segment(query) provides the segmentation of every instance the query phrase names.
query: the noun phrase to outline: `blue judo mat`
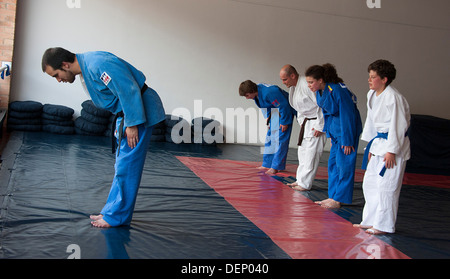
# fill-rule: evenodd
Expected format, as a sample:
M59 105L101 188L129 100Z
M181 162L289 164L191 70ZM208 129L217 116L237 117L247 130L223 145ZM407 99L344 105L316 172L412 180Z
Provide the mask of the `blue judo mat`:
M63 259L73 256L88 259L289 259L288 255L281 249L263 232L235 209L178 160L174 156L190 156L249 161L261 161L260 147L236 145L209 146L192 144L152 143L147 159L131 226L108 229L98 229L90 225L89 215L98 213L105 203L114 173L114 158L110 151L110 138L75 135L68 136L43 133L28 133L14 132L2 156L2 167L0 173L0 259ZM411 258L450 258L450 190L423 186L403 186L396 234L379 237L384 241L400 250ZM355 184L354 204L335 211L340 216L352 222L359 222L364 201L360 184ZM316 180L313 190L303 194L314 200L327 197L327 181ZM297 164L296 150L291 150L287 163ZM322 165L326 165L327 157L324 153Z

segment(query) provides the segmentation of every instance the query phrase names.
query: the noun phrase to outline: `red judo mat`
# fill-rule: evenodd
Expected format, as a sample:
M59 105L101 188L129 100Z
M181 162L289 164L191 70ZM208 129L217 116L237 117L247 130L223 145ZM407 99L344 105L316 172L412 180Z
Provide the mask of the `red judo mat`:
M295 259L408 259L408 256L374 236L367 234L363 230L353 227L351 223L330 210L321 207L306 197L256 168L261 163L255 162L238 161L178 156L178 159L235 208L269 236L273 241L291 257ZM286 171L277 175L283 176L295 176L296 165L289 165ZM326 178L326 171L321 167L316 178ZM362 180L363 173L358 172L355 180Z

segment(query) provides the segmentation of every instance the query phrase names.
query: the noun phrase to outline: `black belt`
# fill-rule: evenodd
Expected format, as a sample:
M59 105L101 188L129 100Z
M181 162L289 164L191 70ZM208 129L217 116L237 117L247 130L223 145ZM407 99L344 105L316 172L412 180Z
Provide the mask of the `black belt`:
M318 118L305 118L301 126L299 137L298 144L298 146L301 146L302 145L305 129L306 122L310 120L315 120Z
M112 125L114 125L111 130L112 146L112 152L113 154L116 152L117 146L119 146L119 151L120 153L120 148L121 142L123 135L124 119L122 119L122 121L119 127L119 132L118 130L119 136L118 141L119 139L118 145L117 144L115 138L115 128L117 120L120 117L124 118L124 114L123 111L121 111L116 114L112 123ZM144 84L141 90L141 95L143 95L147 90L149 88L147 84L144 83ZM118 152L117 157L119 154Z

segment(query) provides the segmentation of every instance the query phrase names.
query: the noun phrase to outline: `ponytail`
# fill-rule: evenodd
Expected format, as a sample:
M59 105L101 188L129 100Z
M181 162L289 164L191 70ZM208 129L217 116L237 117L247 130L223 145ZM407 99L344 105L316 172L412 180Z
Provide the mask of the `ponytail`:
M305 76L310 77L311 77L317 80L322 79L326 83L343 83L343 79L340 78L337 73L335 66L329 63L328 63L321 66L320 65L316 65L309 67L305 73Z

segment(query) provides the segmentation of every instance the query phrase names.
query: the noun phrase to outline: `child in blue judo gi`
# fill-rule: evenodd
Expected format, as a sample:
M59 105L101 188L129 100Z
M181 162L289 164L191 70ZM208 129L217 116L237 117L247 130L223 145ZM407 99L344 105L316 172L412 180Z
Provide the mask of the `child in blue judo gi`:
M165 112L160 98L156 92L145 84L146 78L143 73L122 59L110 53L104 52L89 52L81 54L75 54L62 48L51 48L44 53L42 61L42 70L52 77L56 78L58 82L73 83L78 74L83 86L96 106L110 111L118 116L115 134L118 139L118 149L116 153L115 174L106 204L100 214L91 216L93 227L113 227L129 225L131 221L152 131L154 126L165 119Z
M357 101L356 96L352 93L338 76L335 67L329 63L322 66L317 65L309 67L305 74L309 88L314 92L316 92L317 104L322 108L325 119L325 125L324 130L331 141L331 148L328 163L328 192L329 198L317 203L326 208L339 208L342 203L347 204L351 204L353 195L355 166L359 141L359 137L362 131L362 124L360 114L357 107Z
M285 169L286 165L286 160L289 148L289 144L292 130L293 118L296 113L289 103L289 94L277 86L265 84L256 84L249 80L241 83L239 90L239 95L254 100L257 106L261 108L266 117L269 128L267 133L263 158L263 162L260 168L266 170L266 174L275 174Z

